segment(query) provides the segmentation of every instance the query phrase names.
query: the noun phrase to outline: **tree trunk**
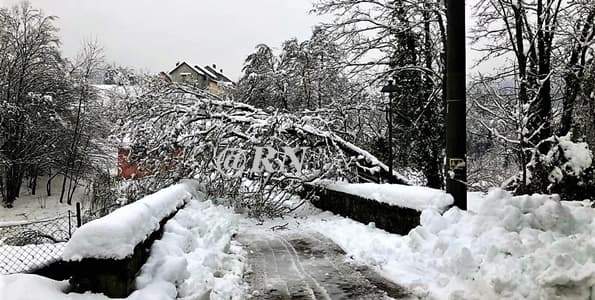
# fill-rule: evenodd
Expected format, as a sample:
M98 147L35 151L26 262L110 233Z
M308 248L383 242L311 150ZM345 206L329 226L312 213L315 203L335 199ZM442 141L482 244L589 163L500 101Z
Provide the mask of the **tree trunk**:
M441 171L443 166L442 159L440 153L442 152L441 149L431 149L431 156L433 156L433 159L428 160L424 169L424 175L427 181L427 186L432 188L441 189L444 187L444 180L442 176Z
M563 100L563 108L560 131L557 133L561 136L565 135L573 128L573 119L575 104L581 87L580 82L583 78L585 65L584 55L586 48L584 44L586 40L593 36L593 22L595 18L595 8L587 17L582 29L579 41L573 48L568 65L568 73L563 77L566 85ZM578 58L583 54L581 59Z
M573 125L573 121L574 109L580 86L579 80L574 72L570 72L565 76L564 80L566 84L564 96L563 101L563 108L560 128L557 135L563 136L567 134L571 129Z
M73 188L73 184L74 178L73 180L74 175L73 175L69 178L68 185L68 186L66 194L67 194L66 199L66 203L69 205L71 205L72 201L71 200L71 192Z
M31 180L31 193L32 195L36 195L37 183L38 176L37 171L37 169L35 169L33 176Z
M64 197L65 192L66 188L67 175L66 172L63 176L62 186L61 188L61 192L59 200L60 203L63 203Z
M546 29L546 17L544 10L543 0L538 0L537 5L537 20L538 28L537 32L538 64L538 77L540 85L535 108L536 113L533 119L533 129L535 130L541 128L539 132L533 140L533 144L537 144L538 142L551 136L551 123L552 117L550 68L551 70L550 57L550 50L548 46L547 37L549 35L544 32Z
M53 179L57 174L53 176L52 177L51 168L48 175L48 180L46 186L46 190L48 198L49 197L51 196L51 183Z
M13 204L19 195L20 188L22 184L23 174L19 167L13 164L8 167L6 175L6 196L5 203L8 208L13 207Z

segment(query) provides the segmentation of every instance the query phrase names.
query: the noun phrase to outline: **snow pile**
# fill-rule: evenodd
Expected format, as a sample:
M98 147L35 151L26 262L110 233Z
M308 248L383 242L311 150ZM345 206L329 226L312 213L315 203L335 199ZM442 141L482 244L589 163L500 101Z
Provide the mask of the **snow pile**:
M394 206L402 207L422 211L425 209L432 208L442 211L454 203L452 196L441 190L424 187L393 184L384 184L364 183L360 184L336 183L322 181L319 185L327 189L359 196L367 199L374 200Z
M314 229L328 236L341 246L355 260L376 266L380 273L422 295L440 299L589 299L595 284L595 211L587 201L581 205L561 203L557 196L536 195L515 197L501 190L494 190L479 204L476 212L465 212L453 207L442 215L431 209L423 211L420 226L411 231L408 236L401 237L343 218L309 225Z
M132 254L135 247L144 240L153 232L159 228L160 221L173 213L191 199L197 197L197 183L190 181L186 181L161 190L154 194L145 197L136 202L130 204L118 209L105 217L89 222L78 229L66 245L62 257L66 261L76 261L85 258L103 258L122 259Z
M64 293L68 288L68 281L62 281L62 282L35 275L21 274L15 274L13 275L0 275L0 299L15 300L36 300L40 299L49 300L61 300L72 299L67 297ZM103 295L95 297L86 294L85 297L80 299L90 300L109 299Z
M129 298L134 299L194 299L241 299L244 293L244 288L241 281L244 265L242 248L230 240L239 227L237 217L228 209L220 206L216 206L208 202L191 202L188 208L181 211L170 221L166 224L163 238L155 242L151 250L151 256L142 269L136 283L139 290L133 293Z
M163 237L152 245L150 257L142 268L136 282L137 289L126 299L133 300L205 299L242 299L245 291L242 281L244 262L242 249L230 239L239 227L237 217L227 208L216 206L209 201L192 201L165 224ZM65 294L69 287L67 281L60 282L33 275L18 274L7 276L0 276L0 299L23 300L109 300L102 294ZM203 200L203 196L199 195L198 199Z

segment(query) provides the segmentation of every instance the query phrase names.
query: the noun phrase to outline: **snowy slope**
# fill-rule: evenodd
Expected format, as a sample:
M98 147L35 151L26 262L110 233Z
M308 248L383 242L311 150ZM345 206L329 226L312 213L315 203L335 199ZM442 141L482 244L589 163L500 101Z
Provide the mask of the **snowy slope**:
M83 210L87 205L87 200L89 197L86 193L85 182L80 183L73 196L73 205L69 205L65 203L59 203L60 194L63 177L60 174L51 181L51 185L52 196L48 197L46 191L48 176L40 176L38 179L37 195L31 195L31 191L27 188L25 183L21 188L20 195L14 203L14 207L9 209L0 205L0 226L9 226L15 224L20 224L14 222L26 223L29 221L38 221L57 217L67 215L68 211L75 212L74 203L81 202Z

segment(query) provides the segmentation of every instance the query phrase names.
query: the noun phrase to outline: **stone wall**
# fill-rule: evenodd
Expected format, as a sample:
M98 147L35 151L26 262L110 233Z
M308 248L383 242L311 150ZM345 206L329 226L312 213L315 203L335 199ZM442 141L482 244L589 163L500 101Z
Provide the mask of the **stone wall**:
M96 259L87 258L80 261L67 262L61 261L57 261L50 265L41 269L33 270L29 273L40 275L57 280L64 280L69 279L70 287L69 292L83 293L87 292L98 293L102 293L111 298L126 298L136 289L135 284L135 280L145 262L146 262L150 255L150 250L154 242L162 238L164 225L177 213L177 211L172 214L161 221L158 230L154 232L141 243L135 247L132 255L123 259L118 260L114 259ZM181 206L178 211L183 208Z
M318 186L310 185L303 185L306 193L312 192L319 198L311 202L318 208L367 224L374 221L375 226L389 232L404 235L408 234L410 230L419 225L421 212L412 209L393 206L383 203L353 195L323 188Z

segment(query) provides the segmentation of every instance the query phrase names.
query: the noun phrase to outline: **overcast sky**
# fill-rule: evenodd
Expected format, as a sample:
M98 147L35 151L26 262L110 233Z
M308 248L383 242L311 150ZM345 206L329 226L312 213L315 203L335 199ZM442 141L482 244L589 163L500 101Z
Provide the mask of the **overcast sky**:
M60 17L57 22L63 44L64 56L74 57L85 39L96 39L104 48L107 62L115 62L122 65L151 72L168 71L173 68L178 61L186 61L193 64L208 65L215 64L234 80L239 78L244 60L257 44L264 43L274 47L279 47L283 41L295 37L301 40L309 38L313 26L324 20L320 16L308 14L314 0L29 0L34 7L43 9L46 14ZM21 0L0 0L2 6L17 4ZM468 66L478 54L469 51Z
M295 36L301 40L309 38L313 26L321 20L318 16L307 14L311 7L312 0L29 0L34 7L43 9L47 15L55 15L60 18L57 23L59 27L65 56L71 57L76 54L83 40L91 38L99 41L103 47L108 61L153 72L166 71L174 67L177 61L187 61L193 64L207 65L216 64L234 79L239 77L243 61L258 43L264 43L277 47L285 40ZM19 0L0 0L0 3L10 5L20 2Z

